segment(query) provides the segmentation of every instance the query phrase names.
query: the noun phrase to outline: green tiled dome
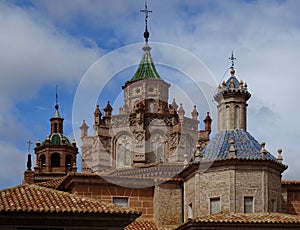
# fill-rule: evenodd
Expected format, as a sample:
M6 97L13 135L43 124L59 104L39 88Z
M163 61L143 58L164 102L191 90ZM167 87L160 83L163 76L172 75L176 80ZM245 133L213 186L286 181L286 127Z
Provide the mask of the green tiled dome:
M55 145L62 145L62 140L65 139L65 143L67 146L71 146L71 144L67 137L66 137L62 134L58 133L54 133L50 135L42 142L42 145L45 145L46 143L46 141L49 137L50 143L50 144Z
M151 49L147 42L143 48L144 52L144 54L141 60L138 68L135 74L131 80L129 81L135 81L143 79L161 79L161 78L158 73L153 62L150 51Z

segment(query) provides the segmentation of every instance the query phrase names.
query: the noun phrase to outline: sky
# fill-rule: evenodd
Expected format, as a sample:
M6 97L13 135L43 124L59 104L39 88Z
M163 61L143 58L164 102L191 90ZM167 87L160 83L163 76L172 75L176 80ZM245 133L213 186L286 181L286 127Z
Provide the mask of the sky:
M143 46L144 16L140 11L144 6L144 0L54 0L48 1L28 0L2 1L0 3L0 120L0 188L10 187L22 183L28 150L27 140L42 140L50 133L49 118L54 115L55 95L55 88L58 83L60 113L65 119L65 134L72 140L79 130L73 130L72 114L76 92L87 71L95 62L120 48L136 44ZM267 150L277 157L277 148L283 148L283 162L290 167L283 173L283 179L300 179L300 153L299 92L300 79L299 74L300 46L300 17L298 12L300 1L277 1L231 0L227 1L207 0L191 0L187 1L173 0L148 0L148 8L153 11L149 16L150 46L153 41L152 52L154 61L159 59L159 52L155 51L155 43L169 44L183 49L198 58L214 77L215 82L219 83L229 77L228 68L232 64L228 58L233 50L237 58L235 62L236 76L247 83L252 96L248 103L248 131L260 142L265 141ZM121 86L133 76L136 66L120 72L113 82L114 89L101 96L105 99L122 94ZM157 69L176 88L183 88L184 83L177 73L158 64ZM182 56L169 54L174 63L182 62ZM137 49L135 58L137 64L143 53ZM199 106L200 117L206 113ZM104 100L100 99L100 106L105 107ZM212 127L217 128L216 118ZM87 111L92 119L93 111ZM188 107L185 113L190 114Z

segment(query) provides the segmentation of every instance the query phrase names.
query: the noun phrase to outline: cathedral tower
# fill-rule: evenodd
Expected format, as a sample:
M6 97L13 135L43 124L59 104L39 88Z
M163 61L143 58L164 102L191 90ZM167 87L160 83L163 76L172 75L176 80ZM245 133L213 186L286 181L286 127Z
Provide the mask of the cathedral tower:
M235 57L234 59L233 53L231 57L232 65L230 68L230 73L231 75L227 81L223 81L221 85L219 85L217 93L214 98L218 105L218 131L238 129L247 130L247 101L251 96L247 88L247 84L242 81L238 81L235 75L234 63Z
M33 176L33 178L26 177L26 172L25 173L25 183L34 183L46 181L66 175L69 171L75 172L77 171L76 162L76 157L78 150L75 141L70 142L67 137L63 133L63 123L64 119L60 116L59 111L59 107L56 99L55 111L54 116L50 120L50 133L43 142L37 141L35 149L36 159L36 164L34 168L34 173L29 174ZM31 169L29 168L25 171L30 171Z

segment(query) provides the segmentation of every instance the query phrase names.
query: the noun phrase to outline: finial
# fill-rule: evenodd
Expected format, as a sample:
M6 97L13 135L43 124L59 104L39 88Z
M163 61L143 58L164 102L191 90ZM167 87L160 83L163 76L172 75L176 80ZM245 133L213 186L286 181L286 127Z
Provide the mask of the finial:
M58 84L56 84L56 97L55 112L54 117L60 117L59 110L58 112L59 107L58 102Z
M265 148L265 144L267 143L263 142L261 144L261 148L260 152L262 156L262 159L266 159L267 152Z
M230 71L232 76L234 76L235 71L234 68L234 62L236 59L236 57L234 57L233 50L230 58L229 56L229 60L231 60L231 68L230 66L231 70L232 71Z
M277 150L278 154L277 161L278 163L282 163L283 160L282 155L282 149L281 148Z
M149 34L147 26L148 24L148 13L152 13L152 11L150 10L148 10L147 5L147 0L145 0L145 8L142 10L139 11L142 12L145 14L145 28L144 37L146 42L148 42Z

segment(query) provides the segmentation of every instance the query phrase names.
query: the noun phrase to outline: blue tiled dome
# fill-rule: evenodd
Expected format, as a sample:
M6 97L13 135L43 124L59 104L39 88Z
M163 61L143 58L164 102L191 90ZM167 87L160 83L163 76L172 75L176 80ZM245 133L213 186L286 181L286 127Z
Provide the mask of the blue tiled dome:
M230 89L230 82L232 81L234 84L234 88L238 89L240 84L236 77L232 76L226 81L226 89Z
M247 131L243 130L228 130L224 131L219 132L221 133L216 134L214 138L210 141L203 151L204 156L202 160L204 161L208 161L221 159L225 159L231 157L229 156L230 140L234 140L235 155L237 159L262 159L261 150L261 146ZM273 155L267 152L266 159L273 160L275 161L277 159Z

